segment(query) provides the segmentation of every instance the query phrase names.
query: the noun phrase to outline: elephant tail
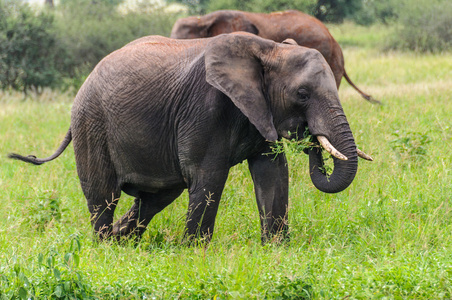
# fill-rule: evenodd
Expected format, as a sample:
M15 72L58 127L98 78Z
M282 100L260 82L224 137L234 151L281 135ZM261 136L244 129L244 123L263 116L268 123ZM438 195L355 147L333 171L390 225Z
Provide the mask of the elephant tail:
M348 76L344 68L344 73L343 75L346 80L354 89L360 93L362 97L371 103L378 104L382 104L380 101L375 99L370 95L360 90L352 81Z
M50 156L46 158L40 159L35 156L32 155L24 156L17 154L13 153L9 153L8 156L10 158L19 160L36 165L40 165L55 159L56 158L65 150L72 140L72 138L71 129L69 129L63 141L55 152L55 153Z

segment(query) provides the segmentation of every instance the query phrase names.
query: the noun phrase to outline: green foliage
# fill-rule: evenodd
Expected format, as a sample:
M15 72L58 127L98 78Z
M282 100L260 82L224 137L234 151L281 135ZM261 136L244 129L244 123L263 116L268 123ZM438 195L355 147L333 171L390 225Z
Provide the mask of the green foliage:
M283 300L303 300L314 299L313 289L312 285L307 283L301 278L296 278L292 279L284 277L280 280L279 285L269 290L266 295L266 299Z
M358 11L351 14L350 19L354 21L358 24L364 25L368 25L372 24L376 22L380 22L386 25L391 24L397 20L399 11L401 6L401 0L367 0L362 2L362 8Z
M62 1L52 9L35 12L27 5L20 2L8 0L0 0L0 89L12 88L21 91L34 90L41 91L43 87L61 87L65 88L71 86L78 88L97 63L108 54L137 38L148 35L169 35L171 28L177 17L175 13L166 12L164 7L141 3L137 9L133 11L120 10L118 4L122 2L117 0L105 1L80 0L74 1Z
M188 7L188 13L191 15L198 15L203 14L206 12L208 4L209 4L209 0L182 0L178 2L180 2Z
M452 49L452 2L445 0L419 0L409 1L405 0L399 14L399 26L388 47L394 49L410 50L420 52L439 52Z
M314 137L310 133L308 128L306 127L303 133L301 138L298 138L298 134L289 132L288 133L289 136L296 136L290 140L282 139L271 144L271 148L272 152L267 155L274 155L275 157L279 154L284 152L290 155L298 155L303 153L307 150L314 147L318 147L318 144L314 142Z
M377 50L382 52L384 43L394 31L393 27L388 26L381 24L374 24L366 26L357 24L350 21L346 21L339 25L328 24L329 31L340 45L344 51L348 48L357 48L361 49L365 48L369 50ZM344 54L345 62L346 69L348 64L347 56ZM355 80L353 76L351 80Z
M271 146L271 153L265 155L271 155L275 157L281 153L285 153L289 156L296 155L301 155L308 152L306 151L313 148L319 148L319 151L322 151L323 160L324 164L322 167L319 167L321 171L327 175L327 177L331 175L334 169L334 162L331 155L325 151L319 146L318 142L314 141L315 138L311 135L308 128L306 127L302 138L298 138L296 133L292 134L288 132L289 135L295 135L295 138L289 139L291 140L284 139L274 142Z
M60 206L61 201L55 191L46 191L39 195L37 199L30 199L30 206L26 212L27 216L28 216L25 221L27 228L31 228L36 227L36 230L41 232L45 230L47 226L53 223L61 220L62 214L62 210Z
M68 248L66 253L60 253L56 250L52 249L45 254L39 253L35 261L35 266L31 268L26 264L18 262L17 256L12 258L12 266L8 266L0 277L0 299L38 299L42 298L53 299L93 299L93 293L89 284L87 284L84 277L78 269L80 262L80 256L81 244L78 236L75 235L70 237L64 246Z
M58 43L54 31L54 17L50 14L43 12L35 13L26 5L16 1L0 0L0 88L3 89L10 87L17 90L26 91L30 89L37 90L47 86L54 87L60 82L60 74L59 65L65 53Z
M356 12L361 10L362 6L362 0L318 0L315 6L313 14L315 17L324 22L331 22L338 23L343 22L344 19L351 16Z
M255 12L270 12L286 10L291 9L296 9L307 13L311 13L314 9L316 0L283 0L279 1L265 0L250 0L246 1L234 0L217 0L213 1L209 1L205 6L207 12L212 12L216 10L227 9L232 9L248 11Z
M404 161L408 160L421 161L425 160L428 154L427 147L432 141L429 136L425 133L415 132L409 132L403 133L398 130L392 133L395 138L390 141L390 146L394 151L398 158Z
M59 31L59 38L67 51L68 58L71 62L70 68L66 69L66 74L73 80L72 84L78 86L85 78L99 61L108 54L120 48L134 39L148 35L169 35L172 25L176 19L176 15L164 11L164 8L149 4L142 4L138 10L124 12L119 10L115 1L111 3L104 1L80 0L76 1L65 1L56 7L57 15L56 19Z

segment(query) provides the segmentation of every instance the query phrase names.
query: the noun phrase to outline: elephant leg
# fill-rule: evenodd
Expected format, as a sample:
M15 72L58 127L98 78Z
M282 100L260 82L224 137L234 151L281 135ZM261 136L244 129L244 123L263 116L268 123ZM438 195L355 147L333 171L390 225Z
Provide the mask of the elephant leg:
M173 190L163 190L156 193L149 193L141 192L139 197L135 198L135 202L127 213L122 216L113 226L113 235L119 239L122 236L130 236L132 235L139 239L145 230L147 226L153 217L176 199L183 191L183 189L175 189Z
M78 175L80 179L81 187L86 198L88 207L91 217L91 222L95 232L101 240L111 237L114 212L121 193L120 189L117 185L116 175L112 164L109 160L108 155L101 154L102 151L89 151L87 155L76 155Z
M255 191L261 223L262 242L264 243L275 238L286 238L288 229L287 221L288 215L288 170L286 158L284 154L279 154L276 158L260 154L248 159L249 167L255 187Z
M120 191L113 188L108 190L112 192L100 193L96 186L96 181L89 184L82 183L82 189L84 193L87 200L91 223L93 227L94 231L100 240L103 240L111 237L114 212L120 196Z
M215 220L218 209L221 196L226 180L227 180L228 170L208 172L204 170L200 170L195 174L204 174L196 178L189 186L189 206L187 215L185 236L184 240L191 242L196 239L201 242L209 242L213 233Z
M101 122L97 121L95 111L87 108L81 113L74 112L77 117L79 114L80 121L71 123L71 128L78 175L80 180L82 190L87 200L88 207L91 217L91 222L95 232L101 241L111 236L112 227L114 212L121 193L117 180L117 175L108 150L107 138Z

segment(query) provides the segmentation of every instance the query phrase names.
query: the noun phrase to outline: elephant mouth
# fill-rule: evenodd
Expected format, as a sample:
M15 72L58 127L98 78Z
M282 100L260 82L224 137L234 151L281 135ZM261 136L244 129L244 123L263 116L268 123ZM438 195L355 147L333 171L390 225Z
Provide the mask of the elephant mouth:
M307 124L305 124L292 131L288 130L283 130L280 134L282 137L288 140L294 140L301 143L305 154L309 154L309 149L317 147L320 147L327 152L332 156L340 160L347 161L348 157L337 150L325 135L317 134L319 135L312 135L309 130ZM356 148L357 153L358 157L369 161L373 161L373 158L358 148ZM300 128L304 128L304 132L300 132Z
M288 140L293 141L300 141L311 135L309 131L308 124L306 123L301 123L303 124L298 124L294 126L296 124L290 124L293 126L287 126L292 129L284 129L278 132L280 136Z
M320 132L313 133L307 126L304 127L299 126L294 132L287 130L280 133L280 136L296 144L297 151L301 150L309 155L309 164L311 180L316 187L321 191L328 193L336 193L342 191L350 185L357 171L358 157L368 160L374 160L370 156L359 150L354 142L353 137L350 130L329 136ZM303 128L303 131L299 130Z

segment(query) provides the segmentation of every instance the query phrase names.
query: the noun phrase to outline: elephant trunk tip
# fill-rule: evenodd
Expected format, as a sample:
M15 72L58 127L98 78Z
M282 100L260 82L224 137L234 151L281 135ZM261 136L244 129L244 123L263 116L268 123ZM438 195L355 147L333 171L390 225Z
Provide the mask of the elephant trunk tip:
M322 150L318 148L310 150L309 149L310 172L311 179L315 187L321 191L327 193L337 193L346 189L352 182L357 172L358 164L358 155L355 148L355 152L342 150L346 155L347 161L333 156L334 166L331 173L328 172L329 166L325 165Z

